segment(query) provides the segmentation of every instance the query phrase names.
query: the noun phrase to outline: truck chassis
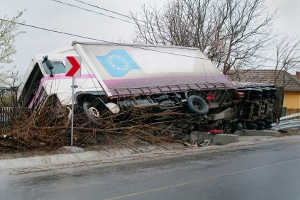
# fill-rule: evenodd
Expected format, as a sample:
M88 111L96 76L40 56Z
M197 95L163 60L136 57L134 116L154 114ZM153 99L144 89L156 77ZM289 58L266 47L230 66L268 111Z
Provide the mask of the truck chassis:
M137 96L109 99L104 96L95 96L93 95L79 96L77 101L79 106L77 113L83 112L91 122L99 127L103 125L105 116L111 116L115 115L117 120L121 120L125 118L131 108L143 109L147 112L156 113L160 113L166 110L171 110L182 114L186 114L184 127L194 127L189 131L204 131L219 130L219 132L232 133L241 129L255 129L260 130L272 128L271 123L276 122L280 115L280 100L278 93L279 88L272 86L260 85L262 86L245 86L232 89L190 90L184 92ZM154 117L150 120L164 120L172 118L172 114L171 116L161 118L161 116Z

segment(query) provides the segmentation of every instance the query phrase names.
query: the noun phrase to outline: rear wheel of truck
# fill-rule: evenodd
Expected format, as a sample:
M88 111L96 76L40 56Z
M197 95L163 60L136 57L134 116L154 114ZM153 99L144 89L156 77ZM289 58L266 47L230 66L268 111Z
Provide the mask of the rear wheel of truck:
M257 125L253 123L248 123L247 122L246 127L248 130L253 130L257 128Z
M209 108L205 100L199 96L195 95L191 95L188 99L188 105L190 109L190 110L197 114L204 115L208 113Z
M103 124L99 121L101 116L101 115L100 111L96 108L97 107L88 101L85 101L82 106L83 106L84 113L85 113L89 120L90 120L95 124L100 126L101 125Z
M273 121L272 119L264 119L265 125L270 125L274 122Z

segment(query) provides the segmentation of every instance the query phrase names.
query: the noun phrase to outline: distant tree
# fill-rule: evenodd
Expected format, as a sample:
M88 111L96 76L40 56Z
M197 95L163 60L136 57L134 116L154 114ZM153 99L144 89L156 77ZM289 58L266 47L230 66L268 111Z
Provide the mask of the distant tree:
M16 36L24 32L18 30L19 26L19 22L21 17L24 12L25 11L19 11L16 16L10 19L5 16L4 17L4 18L0 20L0 69L3 69L3 64L8 64L13 62L12 58L11 58L16 52L15 42ZM15 67L11 67L13 68L0 72L0 89L1 87L0 96L0 102L4 105L6 101L12 97L14 98L13 93L12 93L15 89L20 83L19 73L15 71ZM5 89L5 88L9 88L10 92Z
M275 70L280 71L284 70L285 71L298 71L300 66L300 40L295 36L289 36L285 34L284 36L278 37L278 38L275 44L275 50L276 56L274 62L273 60L275 66Z
M262 70L250 69L244 70L232 71L228 74L231 79L237 81L251 82L260 80L261 81L276 85L276 86L285 87L294 82L292 77L295 72L299 72L300 62L300 42L299 37L285 34L278 35L274 40L274 42L271 46L272 48L269 53L269 57L266 63L268 65L268 69L272 69L267 71L269 76L266 76L266 73Z
M18 72L14 70L16 69L14 68L7 70L4 72L0 73L0 106L10 106L15 103L16 103L16 95L18 87L21 83L20 82L20 77Z
M261 55L263 50L267 47L272 38L272 23L277 15L277 11L269 13L265 4L264 0L190 0L175 0L170 2L160 9L156 7L146 6L144 5L141 13L131 14L134 20L137 28L135 42L155 44L185 46L198 48L208 56L225 75L230 69L240 69L246 67L253 67L254 63L259 63L259 60L264 59Z
M275 77L274 84L278 84L280 81L283 87L289 84L283 76L282 79L284 80L280 80L280 73L283 71L294 73L298 71L299 71L300 59L300 40L295 36L289 36L285 34L277 38L275 45L275 60L270 60L274 62L275 70L276 75Z
M11 58L12 55L16 53L16 49L14 44L16 36L23 32L22 31L18 31L19 25L18 23L24 11L20 11L22 12L18 12L16 16L11 19L9 19L5 16L4 15L4 20L0 20L0 63L12 63L13 61Z

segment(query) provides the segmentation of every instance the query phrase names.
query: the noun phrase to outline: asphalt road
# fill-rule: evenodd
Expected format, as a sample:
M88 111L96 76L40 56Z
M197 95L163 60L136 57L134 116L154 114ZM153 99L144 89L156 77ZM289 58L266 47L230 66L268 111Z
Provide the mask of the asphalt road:
M265 200L300 199L300 136L294 136L287 139L265 143L220 152L208 153L210 152L194 153L182 156L165 157L135 161L101 165L89 166L71 169L57 170L19 175L0 175L0 199L10 200L29 200L38 199L49 200L58 199L62 200L79 199L85 200L96 199L165 199L180 200L184 199L193 200L206 199L235 200L261 199Z

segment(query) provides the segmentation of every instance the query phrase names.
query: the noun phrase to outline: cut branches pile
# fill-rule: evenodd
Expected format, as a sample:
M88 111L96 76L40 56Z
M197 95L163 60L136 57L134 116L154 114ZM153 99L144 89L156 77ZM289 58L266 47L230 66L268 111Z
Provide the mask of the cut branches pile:
M184 119L192 119L186 115L177 111L167 110L157 113L153 113L146 109L133 107L117 115L111 115L99 118L102 125L96 125L91 121L81 112L75 113L74 118L74 133L73 142L75 146L84 147L90 145L110 145L118 147L132 147L136 145L142 145L146 144L157 145L161 145L172 142L179 141L184 137L186 131L192 122ZM69 109L50 105L40 112L35 111L31 114L18 110L18 114L13 116L9 121L9 125L2 129L0 136L0 151L15 150L39 150L48 151L55 150L61 147L70 145L71 133Z

